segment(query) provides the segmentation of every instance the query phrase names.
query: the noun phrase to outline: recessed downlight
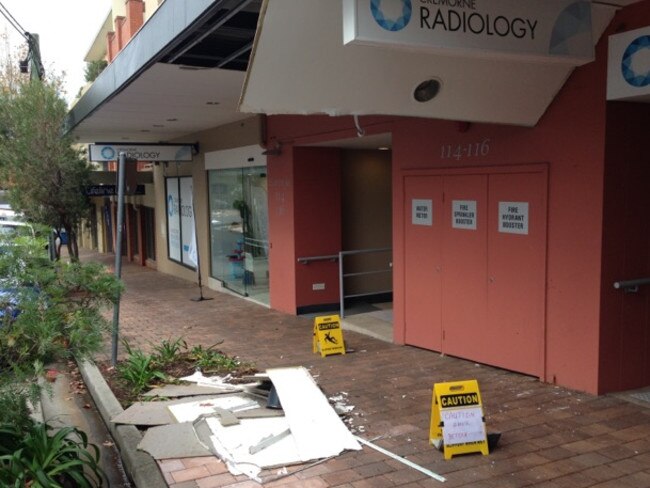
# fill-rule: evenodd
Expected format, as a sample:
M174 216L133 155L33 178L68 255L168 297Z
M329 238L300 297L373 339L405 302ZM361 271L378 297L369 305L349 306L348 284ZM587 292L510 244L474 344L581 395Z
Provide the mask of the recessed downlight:
M439 93L441 88L441 81L435 78L431 78L420 83L415 89L413 93L413 96L415 100L422 103L427 102L431 100L436 97Z

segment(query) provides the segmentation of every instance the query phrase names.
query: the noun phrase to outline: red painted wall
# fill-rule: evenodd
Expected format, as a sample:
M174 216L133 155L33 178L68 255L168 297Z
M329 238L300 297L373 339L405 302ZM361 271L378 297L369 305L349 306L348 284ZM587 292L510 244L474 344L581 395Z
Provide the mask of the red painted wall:
M650 1L646 1L621 12L596 48L596 61L576 69L535 128L524 128L477 124L464 131L454 122L408 118L362 117L362 123L369 133L393 132L394 339L398 343L404 343L404 298L415 283L404 283L404 201L403 176L405 170L512 165L547 163L549 167L545 352L543 380L594 393L601 393L616 386L616 380L605 372L611 363L623 358L622 348L609 352L608 343L612 340L640 337L641 330L633 329L623 334L616 332L619 323L610 318L616 314L608 309L603 324L601 342L601 291L609 280L610 264L602 259L603 245L608 253L613 244L607 239L602 242L604 222L609 227L611 218L603 214L605 178L607 36L625 22L626 28L650 23ZM297 116L269 116L269 136L286 144L302 144L355 137L353 117ZM490 149L476 156L464 156L459 160L445 156L446 149L484 144ZM296 235L296 247L293 261L299 254L315 255L316 241ZM286 289L290 283L281 283L272 279L272 298L278 287ZM316 225L300 219L308 232ZM303 232L296 219L294 233ZM309 282L296 280L296 287L302 287ZM639 240L638 245L647 247L647 241ZM650 360L646 359L643 365L648 371ZM296 200L294 210L299 212L300 204ZM647 212L648 204L638 202ZM304 185L295 178L296 187ZM634 176L628 183L638 181Z
M338 263L329 261L313 262L307 265L298 263L297 258L338 254L341 248L341 196L340 153L339 149L294 147L284 144L281 156L270 156L267 161L269 184L269 224L271 307L293 314L300 307L338 303ZM325 284L325 290L312 290L313 283Z
M639 293L628 293L613 288L613 282L617 281L650 277L650 191L650 169L647 144L647 132L650 125L650 104L622 103L608 104L607 123L607 138L605 172L604 234L603 238L600 366L601 364L600 391L607 392L638 388L650 384L650 286L639 287Z
M268 156L267 163L267 170L269 198L268 216L269 220L269 261L270 283L270 304L272 308L294 314L296 310L296 265L294 207L294 176L293 149L290 145L282 149L282 154L278 156Z
M294 151L294 161L295 243L296 257L325 256L338 254L341 249L341 155L339 149L327 148L314 148L296 147ZM308 264L296 264L296 307L324 304L338 303L338 263L330 261L319 261ZM325 284L325 290L312 290L312 284Z

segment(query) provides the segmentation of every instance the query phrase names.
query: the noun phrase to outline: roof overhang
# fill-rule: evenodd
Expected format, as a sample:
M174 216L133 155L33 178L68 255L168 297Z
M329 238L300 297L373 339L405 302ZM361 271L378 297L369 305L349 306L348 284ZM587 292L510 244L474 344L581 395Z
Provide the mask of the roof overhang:
M260 0L166 0L69 111L66 128L82 142L117 141L157 142L175 140L189 134L249 117L250 115L238 112L237 105L255 33Z
M460 53L444 54L419 50L370 45L344 44L344 10L341 2L326 2L319 0L285 0L281 2L264 0L256 40L239 109L245 112L275 114L307 114L352 115L381 114L534 126L562 87L574 68L571 64L493 57L477 57ZM594 44L600 37L620 5L592 3L592 35ZM425 103L415 101L413 94L419 84L428 79L440 80L441 89L435 98Z

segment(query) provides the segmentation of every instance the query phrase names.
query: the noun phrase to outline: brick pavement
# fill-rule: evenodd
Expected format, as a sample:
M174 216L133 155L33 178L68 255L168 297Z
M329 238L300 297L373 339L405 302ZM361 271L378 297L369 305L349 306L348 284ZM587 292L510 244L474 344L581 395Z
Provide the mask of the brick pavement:
M385 435L377 444L447 477L447 487L497 488L540 487L545 488L580 487L650 487L650 408L629 403L615 397L597 397L542 383L536 379L419 349L392 345L352 332L345 333L347 346L357 352L323 359L311 352L311 320L283 314L229 295L208 290L203 293L215 300L194 303L189 299L199 295L195 284L127 263L122 274L127 288L121 303L121 336L144 349L163 339L182 337L190 344L211 345L223 340L220 348L227 353L255 362L258 368L301 365L308 368L328 395L347 391L350 405L356 405L352 424L368 438ZM479 380L489 432L503 432L499 447L490 456L470 455L447 461L428 444L432 383L473 378ZM284 487L412 487L439 486L438 482L376 452L366 449L360 452L351 452L272 484ZM206 488L220 486L242 488L260 486L244 477L233 477L220 462L208 458L164 461L160 466L171 488ZM86 252L84 258L111 263L113 258Z

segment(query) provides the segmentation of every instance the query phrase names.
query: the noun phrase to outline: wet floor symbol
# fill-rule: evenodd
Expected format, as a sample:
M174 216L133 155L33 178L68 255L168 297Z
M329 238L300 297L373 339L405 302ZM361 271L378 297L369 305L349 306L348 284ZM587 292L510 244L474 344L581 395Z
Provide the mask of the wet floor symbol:
M335 345L338 345L338 342L336 338L332 336L330 332L326 332L324 340Z

